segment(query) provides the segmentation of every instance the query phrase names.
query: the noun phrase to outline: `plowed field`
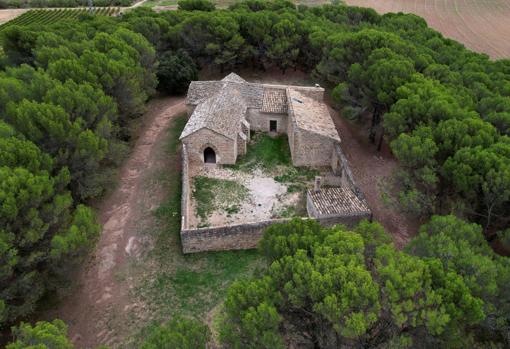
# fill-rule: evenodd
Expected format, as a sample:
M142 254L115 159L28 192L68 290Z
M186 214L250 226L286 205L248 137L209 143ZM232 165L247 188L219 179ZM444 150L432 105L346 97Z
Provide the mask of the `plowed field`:
M510 0L504 0L346 0L346 4L357 6L374 8L379 13L395 12L414 13L424 18L429 26L441 32L445 36L456 40L462 43L467 47L475 51L488 54L492 59L510 58Z

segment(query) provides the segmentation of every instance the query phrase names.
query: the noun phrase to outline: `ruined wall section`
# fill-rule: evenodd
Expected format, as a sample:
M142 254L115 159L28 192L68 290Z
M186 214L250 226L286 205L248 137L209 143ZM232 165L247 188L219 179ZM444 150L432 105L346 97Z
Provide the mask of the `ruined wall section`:
M332 158L331 159L331 165L333 173L341 177L342 186L346 186L352 189L352 190L358 198L366 203L366 199L363 193L357 184L351 171L349 163L342 150L340 144L335 144Z

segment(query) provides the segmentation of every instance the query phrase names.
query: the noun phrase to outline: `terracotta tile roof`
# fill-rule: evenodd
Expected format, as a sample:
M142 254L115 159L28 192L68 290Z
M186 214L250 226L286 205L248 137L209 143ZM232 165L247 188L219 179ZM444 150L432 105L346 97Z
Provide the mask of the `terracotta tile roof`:
M366 214L371 212L365 200L360 199L353 190L347 187L335 187L331 188L322 188L318 193L311 189L308 191L308 195L311 199L319 216L335 216L339 215L344 216L349 216L362 214Z
M278 113L280 114L287 113L288 109L287 104L287 97L285 89L281 88L264 88L262 107L261 111L269 113Z
M327 107L325 103L301 94L299 91L292 88L287 89L289 107L290 111L294 114L294 118L297 126L302 129L328 137L335 140L340 141L340 138Z

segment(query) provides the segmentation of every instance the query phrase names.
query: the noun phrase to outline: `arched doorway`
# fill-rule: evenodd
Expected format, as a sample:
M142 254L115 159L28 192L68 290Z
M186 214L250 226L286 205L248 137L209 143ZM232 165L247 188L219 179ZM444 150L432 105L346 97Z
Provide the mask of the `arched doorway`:
M210 147L208 147L204 149L204 162L207 163L216 163L216 156L215 151Z

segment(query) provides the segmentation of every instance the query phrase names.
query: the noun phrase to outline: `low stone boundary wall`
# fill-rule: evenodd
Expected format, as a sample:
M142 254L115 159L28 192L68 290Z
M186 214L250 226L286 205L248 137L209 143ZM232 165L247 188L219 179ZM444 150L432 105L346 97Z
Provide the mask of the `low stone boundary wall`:
M181 201L181 230L187 229L189 223L188 218L189 220L190 193L189 163L189 160L187 151L186 146L182 143L182 178Z
M333 165L332 167L334 171L341 171L341 176L342 180L346 185L352 189L355 194L361 201L366 202L366 198L361 190L357 185L355 181L349 165L348 161L343 152L339 143L337 143L334 148L333 161ZM340 163L340 170L334 163L338 159Z
M248 223L236 225L181 230L180 234L183 253L192 253L208 251L236 250L256 248L263 235L265 229L269 226L276 223L284 223L290 221L290 218L283 218L264 221L253 223ZM354 226L363 219L370 219L370 214L359 214L361 215L346 216L340 217L336 216L317 218L315 220L324 226L330 226L338 224L343 224L349 227ZM304 217L301 219L314 219Z

